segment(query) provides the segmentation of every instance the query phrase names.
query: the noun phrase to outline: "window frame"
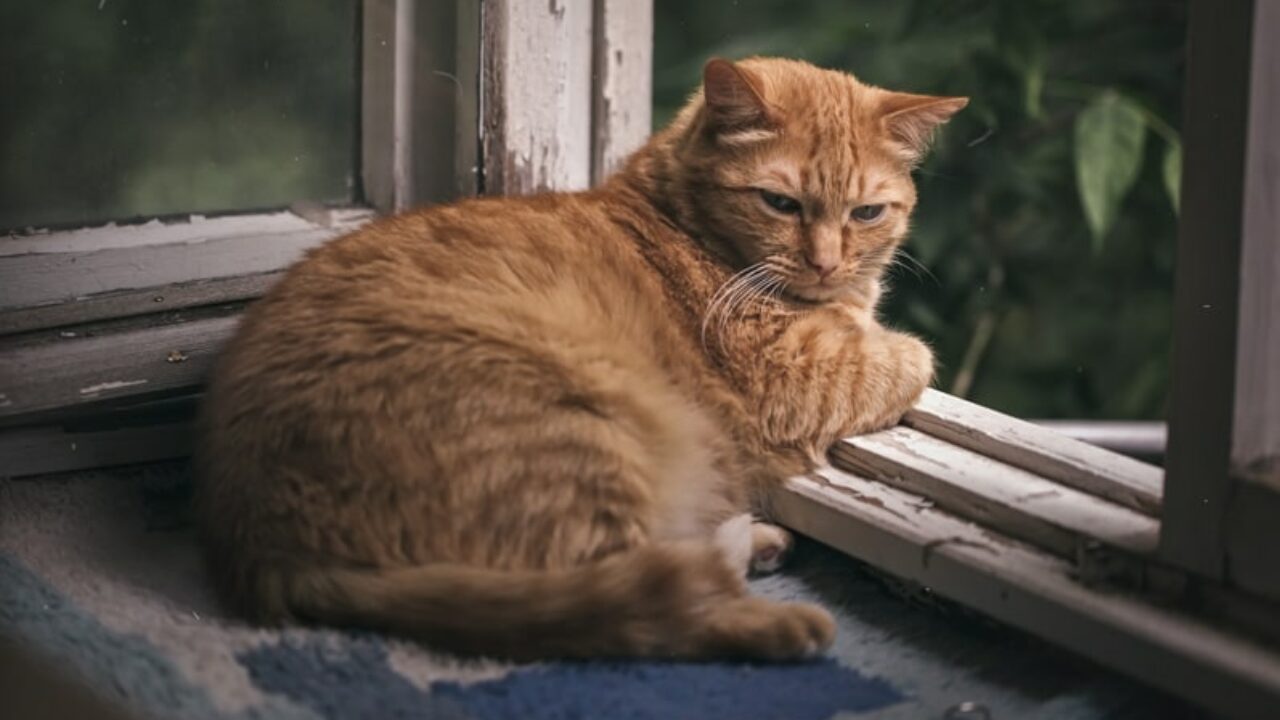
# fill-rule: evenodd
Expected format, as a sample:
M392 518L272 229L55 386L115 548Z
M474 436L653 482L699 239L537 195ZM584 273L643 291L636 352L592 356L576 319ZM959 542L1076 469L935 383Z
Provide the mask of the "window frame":
M94 466L102 455L77 450L102 445L81 420L125 412L136 435L146 426L155 401L176 397L189 405L244 305L259 296L305 251L384 214L472 194L584 188L600 179L649 136L652 5L648 0L571 0L547 5L501 0L455 0L447 4L416 0L363 0L360 10L360 176L364 203L337 209L302 202L280 212L237 214L179 222L97 227L0 239L0 278L28 279L26 292L0 293L0 468L22 468L25 474ZM110 453L118 461L172 457L174 451L139 441L134 455ZM579 132L566 135L555 107L574 108ZM578 67L578 83L560 83L552 70ZM49 451L43 460L31 452L32 431ZM547 50L528 42L508 42L512 38L546 38ZM157 432L172 438L171 418L165 415Z
M1175 293L1175 318L1169 426L1168 491L1163 511L1162 560L1196 574L1280 601L1280 567L1266 549L1280 546L1280 438L1280 206L1280 183L1274 171L1280 164L1280 143L1272 130L1280 124L1280 5L1273 2L1239 2L1211 8L1199 0L1192 5L1184 137L1186 141Z

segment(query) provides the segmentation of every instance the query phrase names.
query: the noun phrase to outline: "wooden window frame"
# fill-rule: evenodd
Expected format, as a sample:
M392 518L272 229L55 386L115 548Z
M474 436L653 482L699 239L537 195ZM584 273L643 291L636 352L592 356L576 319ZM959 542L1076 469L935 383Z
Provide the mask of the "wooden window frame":
M1161 555L1165 561L1208 578L1280 601L1280 566L1271 550L1280 544L1280 351L1280 145L1274 133L1280 122L1280 3L1244 1L1224 4L1193 3L1184 136L1186 144L1177 268L1168 469L1169 492L1164 509Z
M1258 538L1274 537L1280 491L1249 475L1252 460L1276 452L1280 341L1280 295L1268 278L1280 277L1276 232L1280 192L1267 174L1280 149L1262 128L1278 125L1280 97L1259 78L1280 76L1276 52L1255 38L1280 39L1280 14L1274 3L1192 1L1182 222L1180 226L1167 477L1158 469L931 390L897 429L839 442L830 455L832 466L786 483L769 500L778 521L870 564L1220 712L1245 718L1280 703L1280 656L1258 637L1280 641L1275 612L1276 567L1257 547ZM648 135L653 18L651 0L454 0L450 22L439 22L439 6L415 0L365 0L363 10L361 147L364 196L382 214L459 195L581 189L599 181ZM261 216L262 224L291 222L289 232L231 232L232 219L208 220L212 235L181 252L201 252L205 242L224 243L230 269L152 283L123 279L97 292L0 309L0 394L14 378L44 388L35 402L0 395L0 473L28 474L186 454L192 398L242 304L260 294L301 249L365 222L373 213L300 208L291 217ZM79 270L170 251L174 243L135 243L119 239L146 227L110 235L119 247L92 250L101 237L66 235L20 241L71 254L57 259ZM246 244L269 246L274 255L236 268ZM1230 352L1203 353L1206 342ZM0 244L0 279L8 256ZM456 44L441 40L455 28Z

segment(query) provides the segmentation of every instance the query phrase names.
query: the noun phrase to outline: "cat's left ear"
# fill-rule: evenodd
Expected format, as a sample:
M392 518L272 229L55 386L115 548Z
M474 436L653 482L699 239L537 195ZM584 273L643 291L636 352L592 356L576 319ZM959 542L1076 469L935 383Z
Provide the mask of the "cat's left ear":
M917 162L924 156L935 130L968 104L968 97L944 97L891 92L885 94L880 103L881 121L887 133L902 146L904 154L909 162Z
M721 58L711 58L704 67L703 91L705 105L712 124L717 130L726 131L772 128L778 124L778 113L764 97L761 80L751 70Z

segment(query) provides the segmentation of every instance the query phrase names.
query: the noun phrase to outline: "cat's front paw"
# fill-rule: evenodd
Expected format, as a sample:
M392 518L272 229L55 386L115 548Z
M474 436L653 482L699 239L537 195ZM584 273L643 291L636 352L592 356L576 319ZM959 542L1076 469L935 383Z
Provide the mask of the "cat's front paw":
M892 332L898 345L898 352L901 359L900 373L903 403L899 413L899 417L911 408L933 381L935 376L935 365L934 354L927 344L915 337L904 333Z
M878 351L875 355L877 362L867 369L880 380L872 385L877 391L874 397L865 398L864 406L869 412L864 414L862 427L856 429L858 433L871 432L895 426L913 406L934 379L935 368L932 350L921 340L911 335L895 331L884 330L879 340Z

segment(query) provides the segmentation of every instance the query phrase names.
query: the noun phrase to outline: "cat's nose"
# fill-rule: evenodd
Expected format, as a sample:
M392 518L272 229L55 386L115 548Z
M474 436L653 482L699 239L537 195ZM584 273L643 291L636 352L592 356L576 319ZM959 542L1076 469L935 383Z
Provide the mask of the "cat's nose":
M805 259L808 266L818 274L821 279L825 279L835 272L839 266L839 258L831 257L820 254L812 255L806 254Z

